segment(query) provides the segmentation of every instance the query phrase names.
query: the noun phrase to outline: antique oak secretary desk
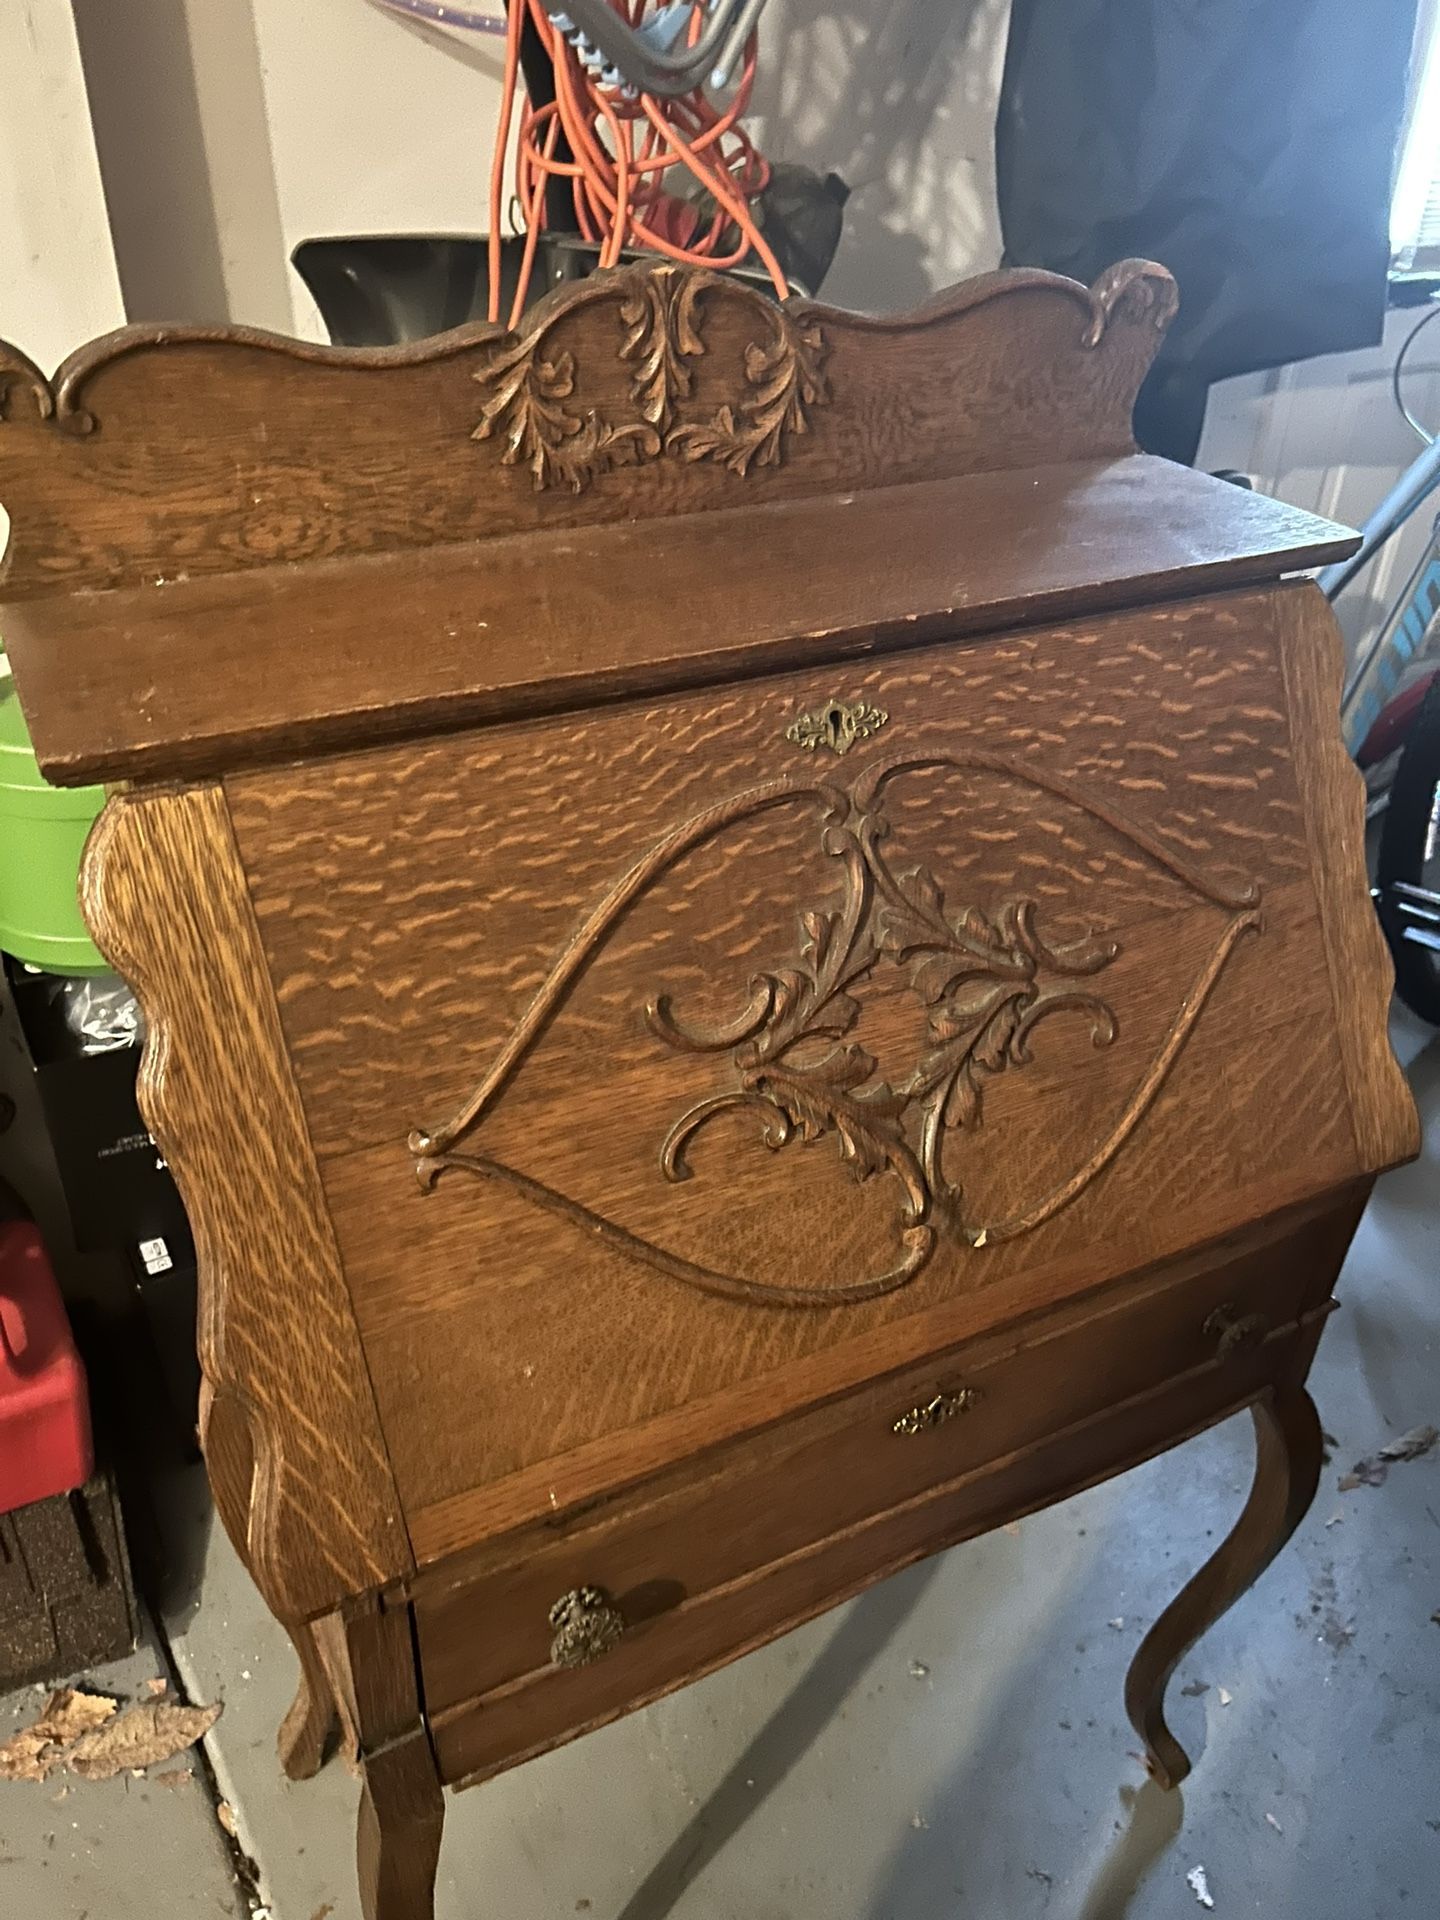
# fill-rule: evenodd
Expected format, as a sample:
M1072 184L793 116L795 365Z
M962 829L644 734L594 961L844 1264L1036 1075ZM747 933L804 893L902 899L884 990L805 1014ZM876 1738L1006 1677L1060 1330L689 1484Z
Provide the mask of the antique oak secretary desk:
M1233 1532L1139 1647L1128 1704L1162 1782L1188 1768L1161 1710L1176 1659L1282 1546L1315 1490L1320 1438L1304 1382L1344 1251L1375 1174L1415 1150L1415 1113L1384 1037L1389 970L1365 892L1360 790L1337 737L1338 636L1314 586L1281 578L1350 549L1337 528L1133 450L1130 408L1175 300L1162 269L1129 261L1089 289L1036 271L987 276L896 320L770 303L731 282L655 264L556 292L512 335L480 326L396 351L335 351L238 331L135 328L92 344L49 380L14 350L0 353L0 496L14 521L0 620L41 761L53 780L116 782L83 875L90 925L147 1010L144 1110L181 1184L201 1247L205 1449L219 1512L304 1668L281 1748L291 1772L312 1770L338 1711L363 1762L359 1873L369 1916L428 1915L446 1785L478 1781L704 1673L916 1558L1099 1480L1248 1405L1259 1433L1255 1488Z

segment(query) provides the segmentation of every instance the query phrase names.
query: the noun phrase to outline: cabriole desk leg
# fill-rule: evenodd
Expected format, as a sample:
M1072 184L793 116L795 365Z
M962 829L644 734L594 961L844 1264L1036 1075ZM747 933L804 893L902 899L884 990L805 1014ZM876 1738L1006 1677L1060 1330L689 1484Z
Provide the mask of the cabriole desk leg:
M1127 1675L1125 1694L1128 1716L1145 1745L1147 1764L1157 1781L1166 1789L1176 1787L1190 1771L1190 1760L1168 1727L1163 1710L1166 1685L1185 1653L1256 1580L1289 1539L1314 1498L1322 1462L1322 1432L1314 1404L1302 1386L1289 1384L1274 1388L1251 1408L1257 1434L1257 1461L1251 1494L1235 1527L1217 1551L1154 1623L1138 1650Z

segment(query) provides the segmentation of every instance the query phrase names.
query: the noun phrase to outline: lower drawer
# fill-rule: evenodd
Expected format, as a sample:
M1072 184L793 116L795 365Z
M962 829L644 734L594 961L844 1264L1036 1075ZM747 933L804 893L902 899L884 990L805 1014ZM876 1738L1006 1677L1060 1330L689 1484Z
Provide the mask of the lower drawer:
M568 1523L536 1527L430 1569L416 1582L415 1614L427 1703L433 1713L550 1667L555 1604L577 1589L600 1589L628 1635L675 1607L1117 1404L1211 1359L1228 1367L1269 1330L1290 1324L1326 1288L1354 1221L1347 1206L1340 1233L1334 1205L1305 1219L1268 1225L1113 1292L1088 1309L1070 1309L931 1358L722 1449Z
M431 1726L442 1780L467 1786L593 1729L731 1661L918 1559L1101 1481L1188 1437L1252 1400L1271 1382L1305 1375L1325 1316L1323 1309L1226 1361L1214 1361L995 1463L947 1481L896 1508L758 1569L747 1577L689 1598L626 1634L592 1666L534 1672L476 1699L431 1712ZM1197 1565L1205 1546L1197 1541Z

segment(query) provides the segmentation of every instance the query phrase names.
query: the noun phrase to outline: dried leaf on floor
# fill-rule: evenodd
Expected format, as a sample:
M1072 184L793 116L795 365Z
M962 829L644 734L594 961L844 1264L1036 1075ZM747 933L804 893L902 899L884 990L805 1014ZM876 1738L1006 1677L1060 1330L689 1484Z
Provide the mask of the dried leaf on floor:
M202 1737L218 1719L222 1706L191 1707L157 1701L131 1707L110 1723L84 1736L66 1756L68 1768L84 1779L105 1780L127 1770L142 1770L175 1757Z
M171 1791L180 1790L194 1782L194 1774L189 1768L179 1768L162 1772L151 1776L151 1783Z
M112 1698L71 1689L59 1689L51 1694L42 1715L34 1724L33 1730L59 1745L65 1745L112 1720L118 1712L118 1703Z
M1210 1892L1205 1868L1200 1864L1187 1871L1186 1880L1200 1906L1213 1911L1215 1904Z
M42 1736L37 1735L31 1727L17 1733L0 1747L0 1780L44 1782L60 1759L60 1750Z
M1440 1429L1429 1423L1414 1428L1383 1447L1373 1456L1359 1460L1338 1482L1339 1490L1343 1492L1362 1487L1378 1487L1384 1483L1390 1466L1397 1462L1412 1461L1423 1457L1432 1451L1440 1440Z
M161 1698L168 1692L168 1680L163 1676L158 1675L150 1678L146 1683L145 1692L152 1698Z
M0 1780L44 1782L62 1761L71 1743L114 1718L118 1705L113 1699L68 1688L51 1692L39 1717L0 1747Z
M224 1831L232 1838L237 1838L237 1828L236 1817L233 1807L226 1801L222 1799L216 1804L216 1812L217 1818Z

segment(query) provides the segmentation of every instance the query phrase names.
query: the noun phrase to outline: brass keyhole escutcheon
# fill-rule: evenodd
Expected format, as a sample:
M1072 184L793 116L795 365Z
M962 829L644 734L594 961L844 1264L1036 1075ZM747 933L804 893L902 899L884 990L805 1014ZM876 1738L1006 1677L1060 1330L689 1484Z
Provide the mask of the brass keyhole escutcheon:
M904 1435L916 1435L931 1430L972 1409L980 1398L978 1390L967 1386L949 1391L937 1391L928 1402L911 1408L892 1423L892 1432Z
M550 1608L548 1618L552 1631L551 1662L559 1668L575 1668L587 1665L598 1659L617 1643L627 1628L625 1618L604 1588L586 1585L565 1593Z
M889 713L865 701L844 702L834 698L820 708L797 717L786 729L786 738L806 751L824 748L839 756L844 755L857 741L867 738L887 723Z

